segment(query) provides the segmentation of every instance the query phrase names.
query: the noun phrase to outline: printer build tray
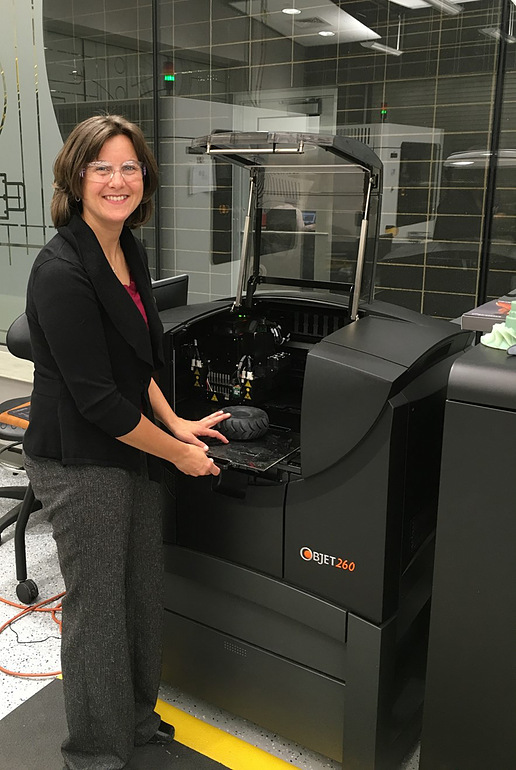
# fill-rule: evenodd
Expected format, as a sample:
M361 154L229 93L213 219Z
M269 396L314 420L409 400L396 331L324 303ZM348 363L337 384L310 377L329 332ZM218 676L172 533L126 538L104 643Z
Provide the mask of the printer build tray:
M223 444L216 440L207 439L207 443L210 447L208 454L222 468L230 467L250 471L265 472L300 449L300 435L290 430L276 426L271 426L266 434L260 438L247 441L232 441L228 444Z

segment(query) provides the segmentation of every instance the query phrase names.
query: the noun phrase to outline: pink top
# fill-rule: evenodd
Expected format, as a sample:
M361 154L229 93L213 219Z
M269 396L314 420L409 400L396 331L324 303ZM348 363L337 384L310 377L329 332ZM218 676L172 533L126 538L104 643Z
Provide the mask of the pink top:
M129 286L124 284L124 288L126 289L141 313L148 327L148 321L145 309L138 291L136 287L135 281L131 278Z

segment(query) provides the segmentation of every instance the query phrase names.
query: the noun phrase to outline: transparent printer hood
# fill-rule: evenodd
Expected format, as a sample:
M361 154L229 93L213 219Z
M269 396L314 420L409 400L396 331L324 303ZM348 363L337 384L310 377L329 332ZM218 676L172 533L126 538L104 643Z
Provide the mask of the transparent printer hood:
M253 296L263 285L309 291L316 289L335 293L348 292L350 317L357 318L359 298L370 301L372 297L382 182L382 163L366 144L346 137L285 132L231 132L214 134L193 140L189 153L215 156L240 167L247 180L242 182L245 214L241 229L241 264L235 306L251 306Z

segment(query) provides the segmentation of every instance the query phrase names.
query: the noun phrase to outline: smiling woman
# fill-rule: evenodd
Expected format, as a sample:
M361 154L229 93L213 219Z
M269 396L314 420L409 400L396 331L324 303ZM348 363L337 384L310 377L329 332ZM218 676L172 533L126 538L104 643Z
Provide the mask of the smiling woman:
M162 457L190 476L219 475L219 469L208 456L204 436L227 441L214 427L227 416L219 411L195 422L177 418L152 376L163 364L162 343L163 329L153 297L145 249L129 230L147 221L152 211L151 197L157 185L157 166L139 128L121 117L105 115L90 118L73 129L56 160L52 216L58 232L35 259L27 288L27 312L35 370L30 423L24 438L25 466L36 496L52 524L67 593L63 606L62 651L65 702L69 736L61 746L68 770L117 769L127 764L136 745L171 742L174 733L170 725L165 732L154 709L160 679L161 657L162 578L161 519L159 484ZM106 611L98 627L92 605L100 602Z

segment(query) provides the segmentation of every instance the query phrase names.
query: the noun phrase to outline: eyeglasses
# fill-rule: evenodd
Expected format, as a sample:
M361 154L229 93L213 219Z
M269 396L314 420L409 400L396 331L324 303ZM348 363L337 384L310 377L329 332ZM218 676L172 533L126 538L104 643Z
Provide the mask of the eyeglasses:
M143 163L135 161L128 161L124 163L119 167L115 167L111 164L100 161L94 161L87 164L85 168L80 171L80 176L84 177L86 173L92 181L105 182L109 181L113 178L115 173L119 172L125 180L134 181L142 176L146 176L146 168Z

